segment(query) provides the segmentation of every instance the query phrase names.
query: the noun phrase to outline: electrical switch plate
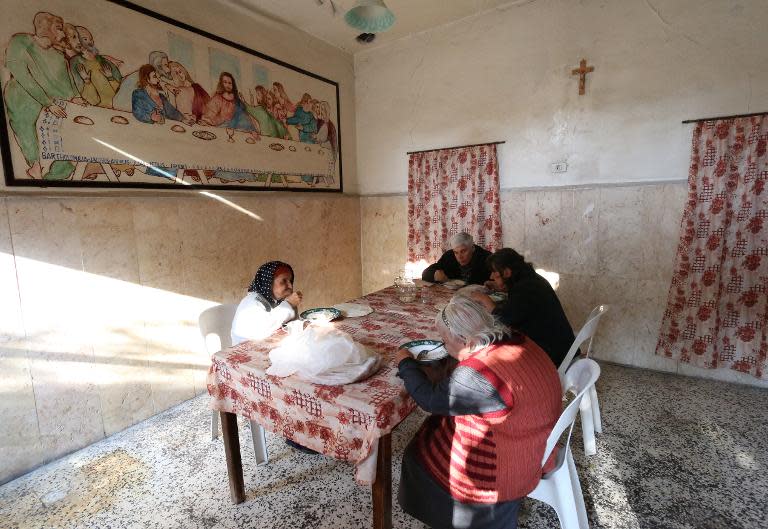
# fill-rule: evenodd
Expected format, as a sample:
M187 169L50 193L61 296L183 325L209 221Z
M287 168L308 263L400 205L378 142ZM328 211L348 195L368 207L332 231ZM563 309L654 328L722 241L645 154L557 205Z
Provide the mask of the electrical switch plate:
M552 173L562 173L567 172L567 162L556 162L551 164L550 165L550 169Z

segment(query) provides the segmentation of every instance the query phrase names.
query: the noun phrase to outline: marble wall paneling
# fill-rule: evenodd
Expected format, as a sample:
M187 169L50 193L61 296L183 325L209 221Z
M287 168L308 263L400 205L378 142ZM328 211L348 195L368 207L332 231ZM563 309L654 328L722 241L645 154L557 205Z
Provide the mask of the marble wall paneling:
M132 204L133 198L93 198L69 199L65 202L77 212L77 225L80 231L83 254L83 268L88 273L116 279L134 284L139 284L138 254Z
M330 280L328 294L331 303L336 303L359 297L361 293L362 273L360 256L361 248L361 223L360 202L358 198L334 197L331 203L333 216L341 212L339 228L330 242L333 253L329 256L330 261L338 264L338 272L329 274Z
M560 222L561 239L559 261L559 273L564 274L594 275L597 271L598 263L598 216L600 193L599 189L563 190L561 203Z
M253 244L260 244L264 235L260 229L264 223L251 217L228 204L206 196L196 196L183 199L179 206L179 231L182 242L182 289L184 294L218 303L222 302L223 291L229 289L236 279L232 277L231 270L241 270L246 267L245 251L243 247L246 238Z
M599 274L613 277L638 278L641 270L646 238L641 214L643 205L643 187L605 187L600 189L600 199L598 217L598 268Z
M295 288L303 293L304 297L300 310L321 305L321 299L325 298L324 287L327 276L335 262L330 262L329 258L333 253L330 243L330 235L341 220L334 212L333 216L327 203L323 204L302 196L285 198L280 217L286 222L279 222L274 226L276 241L274 248L275 258L287 262L293 267L295 275Z
M562 224L561 216L563 191L557 190L553 191L527 192L525 199L525 252L526 260L531 261L536 268L543 268L548 271L560 273L561 256Z
M587 317L591 311L600 301L596 296L594 285L597 276L591 276L572 274L560 274L559 285L556 292L571 326L576 334L586 321Z
M146 302L140 280L139 257L133 210L133 198L100 198L74 199L68 201L76 211L83 250L83 262L87 280L88 306L92 328L89 334L92 340L97 381L100 393L104 430L107 436L153 415L152 394L144 328Z
M131 206L135 236L140 284L147 287L176 292L181 292L182 287L181 272L183 265L181 232L180 227L179 200L168 201L158 198L136 199L131 201Z
M159 317L170 332L173 345L187 352L176 364L191 366L195 395L206 392L206 376L209 359L202 342L197 324L199 315L205 308L220 303L238 303L246 291L256 269L262 261L275 258L271 256L277 239L274 231L280 200L261 198L248 193L228 194L213 191L208 195L195 195L179 200L179 235L182 247L181 277L183 286L179 292L183 299L169 298L166 303L174 306L175 321L172 317Z
M347 231L359 232L359 206L356 199L335 196L320 200L302 196L287 198L281 208L281 218L286 219L275 226L280 253L294 268L296 275L296 288L305 295L301 309L337 303L359 295L360 267L360 247L359 236ZM356 278L357 284L352 283Z
M244 295L258 267L265 262L280 258L274 254L279 246L274 226L279 222L290 222L281 216L281 201L262 194L253 193L239 195L226 198L249 213L240 216L237 222L242 230L238 244L241 250L239 266L227 269L230 279L224 292L222 301L227 302L238 303ZM228 250L224 247L222 251L225 256ZM250 213L258 218L250 217ZM222 267L227 263L222 262Z
M8 215L6 199L0 197L0 293L0 373L2 373L2 389L0 389L0 422L3 426L0 430L0 464L3 468L0 478L3 481L3 475L14 476L43 461L43 456L37 420L34 393L26 348L24 342L24 332Z
M78 351L84 347L90 350L90 344L83 344L80 336L88 327L87 317L82 317L78 301L83 295L82 251L74 210L60 200L47 199L41 200L7 198L10 231L13 244L22 314L26 315L24 323L27 347L35 350L59 352L63 350Z
M44 461L49 461L94 442L104 437L104 427L101 403L101 389L98 383L98 373L92 357L83 355L75 360L71 359L72 354L67 354L65 359L50 352L43 357L33 357L31 352L31 369L34 386L37 417Z
M672 268L672 263L661 263L666 261L665 257L670 255L669 247L673 245L670 241L663 241L660 237L662 233L660 226L666 215L667 204L664 195L666 186L660 185L644 186L641 190L641 206L638 212L638 218L639 224L642 228L637 244L642 251L638 255L639 268L638 273L638 278L645 279L659 279L661 274L665 274Z
M1 294L0 299L0 346L7 344L17 344L24 339L24 333L21 309L19 297L15 260L13 250L6 199L0 197L0 290Z
M609 312L602 319L598 329L593 347L594 357L623 364L631 364L638 346L637 341L639 323L633 315L633 307L638 296L638 283L637 279L606 276L596 276L594 285L595 305L602 303L610 306Z
M10 348L0 345L0 370L3 386L0 392L0 451L0 483L9 478L20 474L26 470L42 463L45 458L39 432L34 391L28 360L24 352L14 348Z
M169 201L158 198L146 199L135 199L131 201L134 227L136 238L143 317L143 335L146 342L145 359L150 387L153 413L157 413L195 395L194 368L195 355L200 356L198 370L205 369L202 365L207 356L199 350L189 349L179 338L179 317L189 321L189 316L184 314L190 310L189 301L182 293L183 246L180 233L180 200Z
M526 192L512 191L502 190L500 194L500 202L502 229L502 241L503 247L507 247L522 251L525 244L525 215L526 211L525 206Z
M273 230L276 223L280 221L279 206L281 199L271 201L261 200L254 202L247 193L223 197L225 202L214 200L211 204L217 208L216 228L217 238L213 245L217 253L210 272L223 274L216 280L219 290L214 301L226 302L230 300L239 302L255 271L254 264L254 247L260 247L256 254L265 256L274 249L278 242L277 237ZM199 200L212 200L202 195ZM234 298L230 297L234 293L238 294Z
M407 238L408 214L407 197L400 195L395 196L361 197L361 229L362 235L361 248L363 293L373 292L392 284L397 273L407 261Z
M93 368L93 351L89 336L89 311L79 304L87 287L82 269L82 252L75 210L64 201L55 199L7 198L10 230L14 248L21 309L24 318L25 342L33 384L42 451L46 461L104 437L100 398Z

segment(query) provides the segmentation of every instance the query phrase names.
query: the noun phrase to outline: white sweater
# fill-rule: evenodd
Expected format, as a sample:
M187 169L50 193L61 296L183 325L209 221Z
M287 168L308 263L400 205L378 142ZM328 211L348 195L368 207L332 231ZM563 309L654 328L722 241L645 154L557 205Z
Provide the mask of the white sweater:
M239 304L232 323L231 334L232 344L236 345L247 340L258 340L268 337L284 323L295 318L296 312L292 305L285 300L272 309L269 304L258 292L251 292L244 297Z

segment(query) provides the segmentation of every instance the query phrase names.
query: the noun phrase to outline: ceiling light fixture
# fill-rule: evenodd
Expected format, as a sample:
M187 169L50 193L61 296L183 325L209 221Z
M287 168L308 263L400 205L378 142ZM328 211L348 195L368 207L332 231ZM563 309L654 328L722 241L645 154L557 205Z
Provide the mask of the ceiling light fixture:
M395 15L388 9L383 0L357 0L356 5L345 14L345 21L352 27L367 33L375 33L384 31L390 28L395 22Z

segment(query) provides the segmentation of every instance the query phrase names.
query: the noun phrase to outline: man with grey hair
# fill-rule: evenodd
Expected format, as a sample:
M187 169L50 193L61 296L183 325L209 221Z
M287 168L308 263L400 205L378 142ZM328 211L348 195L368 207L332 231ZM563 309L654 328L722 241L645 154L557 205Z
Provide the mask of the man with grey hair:
M483 284L490 279L490 271L486 264L486 260L492 254L483 248L475 244L471 235L465 232L461 232L454 235L450 240L450 250L446 251L436 263L429 266L422 272L422 279L431 282L444 282L454 279L461 279L467 284Z

